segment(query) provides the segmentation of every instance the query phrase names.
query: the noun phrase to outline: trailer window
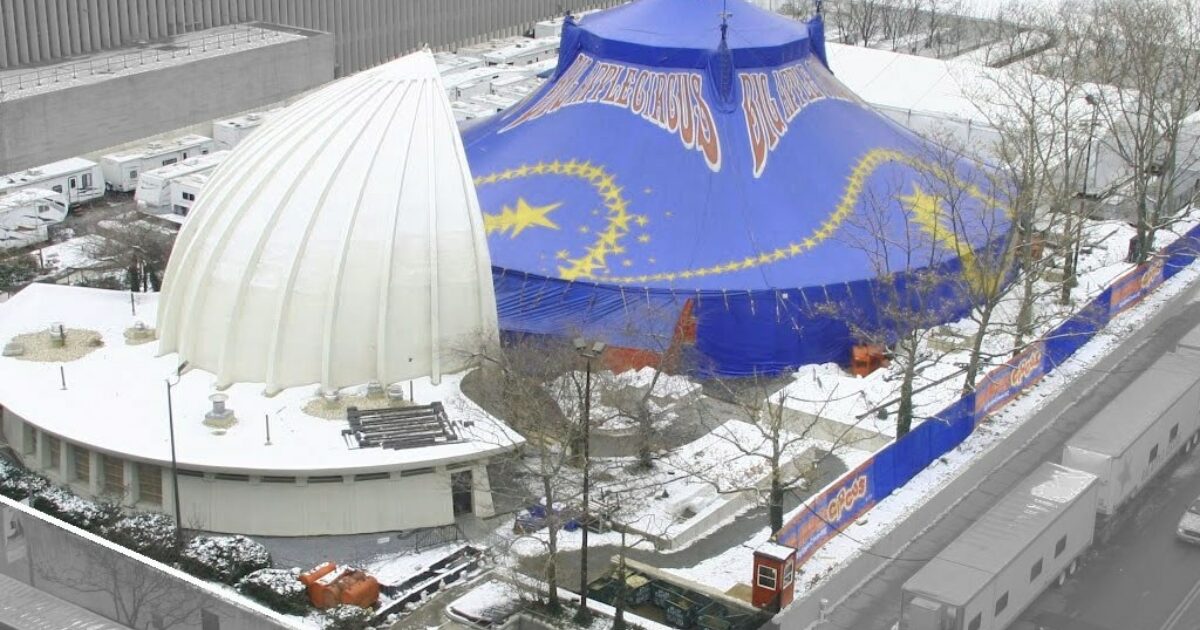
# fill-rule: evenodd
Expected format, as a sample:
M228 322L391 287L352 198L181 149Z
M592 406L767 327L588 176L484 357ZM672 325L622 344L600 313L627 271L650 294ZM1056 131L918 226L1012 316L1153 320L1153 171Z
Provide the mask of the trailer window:
M129 179L134 180L138 178L138 171L136 170L131 170L129 174Z
M63 189L62 185L56 185L52 187L53 192L62 193Z
M69 179L69 188L73 190L77 187L77 179L73 177Z
M1030 580L1031 582L1037 578L1041 574L1043 570L1043 560L1039 558L1036 563L1032 566L1030 573Z
M1065 534L1057 543L1055 549L1054 557L1057 558L1065 551L1067 544L1067 537Z
M1175 424L1171 429L1169 433L1169 442L1173 442L1177 439L1179 431L1179 425Z
M84 174L81 176L82 186L85 190L92 187L92 174Z
M971 620L968 625L968 630L980 630L982 623L982 613L978 613Z
M768 566L760 565L757 578L759 587L774 591L777 587L777 572L775 568Z
M1155 445L1151 450L1149 456L1149 462L1154 462L1157 458L1159 449L1158 445Z
M177 158L171 158L169 159L163 160L162 165L165 166L171 165L177 163ZM185 159L186 158L186 154L184 154Z
M1006 591L997 601L995 607L995 615L999 616L1008 605L1008 601L1009 595Z

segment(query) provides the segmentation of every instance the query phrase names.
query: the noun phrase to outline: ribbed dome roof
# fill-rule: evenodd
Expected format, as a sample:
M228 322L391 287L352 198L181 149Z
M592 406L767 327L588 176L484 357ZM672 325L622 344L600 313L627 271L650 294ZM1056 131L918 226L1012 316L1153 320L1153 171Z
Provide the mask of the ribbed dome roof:
M217 374L219 383L265 382L269 391L313 382L329 388L375 380L387 383L461 369L463 344L496 337L496 310L481 212L458 133L431 54L420 52L338 81L292 105L239 145L211 178L179 237L166 274L158 320L161 352L179 352L180 359Z

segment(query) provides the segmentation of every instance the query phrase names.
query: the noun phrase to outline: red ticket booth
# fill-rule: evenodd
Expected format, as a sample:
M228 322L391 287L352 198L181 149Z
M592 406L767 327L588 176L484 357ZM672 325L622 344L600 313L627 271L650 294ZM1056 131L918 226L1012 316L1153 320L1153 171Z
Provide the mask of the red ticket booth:
M794 595L795 549L772 542L766 542L754 551L754 569L752 585L752 602L755 607L778 611L791 603Z

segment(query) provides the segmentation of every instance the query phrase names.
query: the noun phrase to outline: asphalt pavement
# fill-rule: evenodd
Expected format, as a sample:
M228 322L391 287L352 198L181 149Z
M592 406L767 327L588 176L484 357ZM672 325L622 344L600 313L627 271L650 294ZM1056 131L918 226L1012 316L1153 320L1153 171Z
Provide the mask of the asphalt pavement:
M1093 390L1057 417L1038 439L999 468L992 470L973 492L945 513L905 549L898 560L891 562L831 612L827 620L817 626L821 630L888 630L899 620L900 592L902 584L949 542L953 540L1017 483L1043 462L1059 460L1064 442L1071 436L1162 354L1172 350L1182 336L1200 323L1200 304L1192 303L1177 316L1166 321L1152 337L1109 372L1085 372L1080 377L1081 383L1088 383L1083 379L1100 379ZM1187 583L1182 592L1187 593L1200 577L1200 565L1190 564L1191 577L1178 578ZM1120 626L1098 626L1103 630L1160 630L1161 626L1124 625ZM1155 573L1140 580L1141 590L1154 590L1159 576ZM1198 630L1197 623L1163 630ZM1172 496L1171 501L1185 501L1195 497L1195 492L1181 497ZM1096 630L1087 625L1069 630ZM1050 624L1046 630L1067 630ZM1130 521L1136 524L1145 520L1140 516ZM1166 614L1170 614L1173 605L1167 607ZM1120 543L1120 535L1113 539ZM1127 598L1124 606L1131 606Z

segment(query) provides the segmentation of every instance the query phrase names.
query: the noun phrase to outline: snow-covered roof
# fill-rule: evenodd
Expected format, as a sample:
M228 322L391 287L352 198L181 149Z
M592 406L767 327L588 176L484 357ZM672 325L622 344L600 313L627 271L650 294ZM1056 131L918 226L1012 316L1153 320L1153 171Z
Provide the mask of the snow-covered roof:
M782 562L794 557L796 550L790 547L773 542L768 541L759 545L755 549L755 553Z
M285 109L238 146L211 177L185 223L168 267L159 313L161 348L216 374L218 383L265 382L269 391L313 382L332 388L375 380L384 384L457 371L466 364L465 345L497 338L497 315L481 212L459 135L431 53L422 51L335 82Z
M176 355L157 356L153 343L128 345L123 334L138 319L153 329L159 298L158 294L135 294L136 315L132 314L130 292L34 283L0 305L0 342L9 342L15 335L46 330L51 322L62 322L67 329L90 329L102 334L103 345L80 359L63 363L0 357L0 405L41 429L97 450L136 460L160 462L170 461L165 378L173 378L181 359ZM237 384L224 391L238 422L220 436L202 422L217 380L211 372L189 368L172 388L178 465L200 471L258 474L355 474L424 467L474 459L508 450L523 440L460 393L461 374L447 375L438 386L425 377L412 382L415 403L442 402L449 418L467 439L441 445L398 450L375 448L350 449L341 433L348 423L309 415L303 410L316 396L315 386L289 388L272 397L264 396L262 383ZM270 416L270 445L266 444L265 417ZM68 387L61 390L60 365ZM463 426L460 420L472 420L473 427Z
M82 158L74 157L35 167L19 172L0 176L0 191L10 188L16 188L60 176L90 170L98 165L94 162Z
M149 158L187 149L212 142L211 138L195 134L189 134L165 140L153 141L143 145L104 155L101 159L106 161L119 162Z
M231 152L227 151L218 151L208 154L192 157L176 163L146 171L139 179L139 183L147 178L156 178L161 181L177 178L194 173L213 169L229 156Z
M0 213L23 208L45 201L50 201L65 205L65 199L62 193L55 192L51 190L38 188L26 188L7 194L0 194Z
M827 43L827 53L831 67L837 77L864 100L876 106L942 114L986 124L987 118L973 101L977 100L981 90L1002 75L1003 71L967 63L953 62L883 50L832 43Z

